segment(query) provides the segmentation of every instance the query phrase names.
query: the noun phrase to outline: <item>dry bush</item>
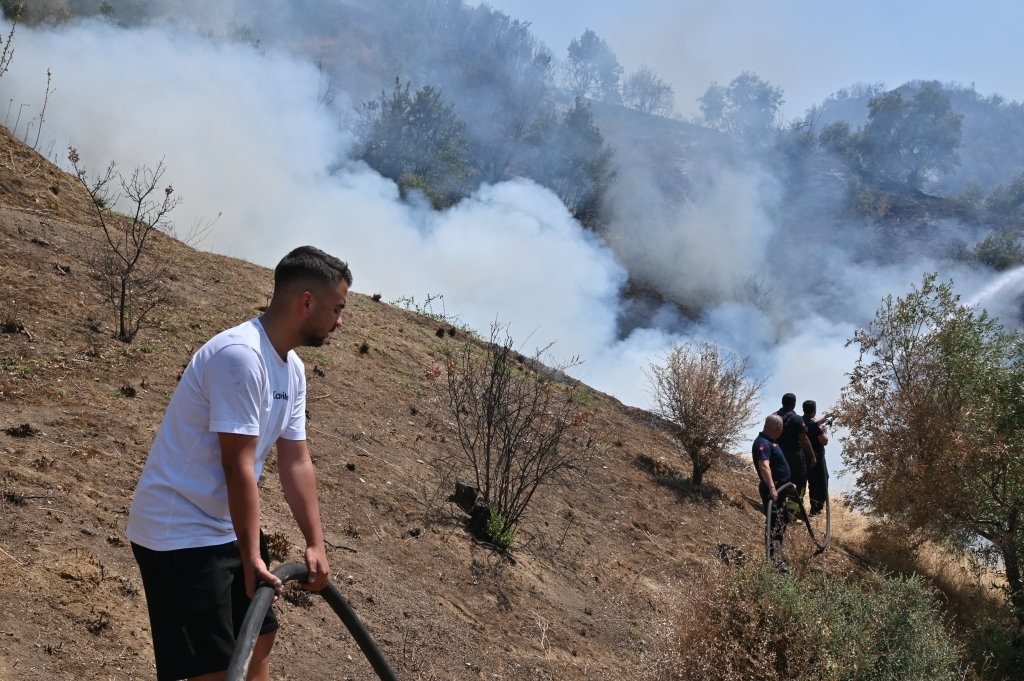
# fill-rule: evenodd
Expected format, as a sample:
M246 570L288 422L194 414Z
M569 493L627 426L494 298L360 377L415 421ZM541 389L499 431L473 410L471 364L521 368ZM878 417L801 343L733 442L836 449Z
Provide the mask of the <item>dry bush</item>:
M845 517L842 539L844 545L869 561L871 566L888 574L921 576L941 594L945 610L956 616L960 624L965 625L988 617L1005 607L1005 581L999 573L929 541L915 541L898 527L858 513L851 509L836 513L837 504L833 504L833 522L835 527L837 519Z
M673 345L662 365L651 363L649 375L656 413L674 426L674 435L692 462L692 481L696 486L702 484L704 474L723 458L742 438L745 430L755 424L755 411L758 405L758 395L764 381L750 381L745 376L748 360L727 351L721 351L716 343Z
M581 478L593 456L595 442L588 429L591 413L580 405L583 394L563 372L575 363L548 367L541 363L544 352L540 350L531 360L516 352L505 328L496 322L491 327L490 342L480 343L468 337L456 347L447 351L446 378L439 387L440 399L452 422L461 449L462 467L466 467L491 515L483 534L499 545L511 545L516 526L541 486L573 483Z
M916 541L898 528L856 511L840 499L833 499L832 510L833 536L866 567L889 574L916 575L924 579L939 595L939 603L953 624L958 638L964 642L966 663L969 669L965 678L1004 681L1016 678L1019 670L1024 667L1024 651L1019 643L1019 631L1006 598L1005 580L998 571L928 541Z
M662 624L661 636L647 658L647 678L663 681L749 681L789 679L839 680L844 679L900 679L926 681L963 679L960 651L940 618L935 600L920 579L871 576L862 582L838 580L820 574L801 579L792 574L780 574L762 563L734 571L722 567L701 572L681 590L674 620Z
M113 162L100 174L90 182L76 149L69 146L68 159L79 182L89 194L103 234L99 251L89 258L94 276L100 281L100 292L106 295L117 317L119 340L130 343L142 328L151 312L167 301L167 289L162 285L163 267L154 259L152 251L156 231L173 233L173 226L168 219L169 214L182 200L174 195L170 184L160 192L158 188L165 170L162 159L153 170L146 166L137 167L128 179L121 175ZM113 206L123 197L127 198L129 206L127 214L114 213ZM111 187L116 177L124 194L113 194Z

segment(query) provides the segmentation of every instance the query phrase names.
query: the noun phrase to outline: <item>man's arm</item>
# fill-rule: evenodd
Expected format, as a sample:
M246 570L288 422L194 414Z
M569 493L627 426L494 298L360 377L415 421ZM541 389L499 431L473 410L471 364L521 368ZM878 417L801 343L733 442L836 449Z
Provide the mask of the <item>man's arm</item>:
M773 480L768 460L759 460L757 463L759 473L762 479L768 488L773 503L778 501L778 495Z
M806 433L799 433L799 441L809 463L808 468L812 468L816 466L817 460L809 439Z
M823 446L828 445L829 439L827 432L824 427L821 427L821 431L817 438L820 444Z
M290 440L281 437L277 442L279 475L286 500L298 525L306 541L305 561L309 570L307 590L320 590L325 586L330 574L330 570L326 555L318 503L315 473L305 440Z
M256 436L227 433L218 433L221 450L221 456L227 484L229 509L242 561L247 595L252 599L257 578L273 585L278 595L282 588L282 582L269 571L260 554L259 540L260 524L260 504L255 474Z

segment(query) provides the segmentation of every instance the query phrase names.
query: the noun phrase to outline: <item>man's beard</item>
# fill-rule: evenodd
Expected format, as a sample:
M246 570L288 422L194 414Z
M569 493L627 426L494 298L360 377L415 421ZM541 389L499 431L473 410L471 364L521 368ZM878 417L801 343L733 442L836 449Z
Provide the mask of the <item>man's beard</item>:
M304 328L302 331L302 346L307 347L320 347L324 345L329 337L329 333L322 335L322 336L310 329Z
M302 345L306 347L320 347L324 345L328 339L328 335L322 336L318 336L310 334L305 334Z

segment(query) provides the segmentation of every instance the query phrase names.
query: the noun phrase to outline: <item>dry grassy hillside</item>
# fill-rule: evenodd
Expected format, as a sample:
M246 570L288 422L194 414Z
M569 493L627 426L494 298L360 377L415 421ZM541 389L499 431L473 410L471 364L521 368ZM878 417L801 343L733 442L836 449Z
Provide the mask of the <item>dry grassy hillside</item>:
M403 679L620 679L637 677L671 610L675 590L700 570L728 570L718 556L721 543L757 556L763 532L752 469L745 460L710 475L710 486L696 491L672 477L671 467L684 468L674 445L642 413L593 390L587 405L603 438L600 459L581 488L545 491L521 530L511 559L473 541L448 495L438 463L452 448L429 373L440 368L443 344L460 340L436 337L437 322L355 293L340 329L327 347L300 350L308 371L310 445L317 464L323 516L335 581L357 610ZM113 315L96 290L86 262L100 245L87 198L74 181L0 129L0 483L0 560L5 578L0 594L0 679L145 679L154 677L144 595L124 532L132 491L181 369L199 346L216 332L256 315L272 285L269 269L195 250L161 235L153 253L165 262L172 300L130 346L113 339ZM274 678L369 679L373 673L326 604L280 601L282 625L273 671ZM289 517L272 460L262 482L264 528L288 538L291 560L300 559L301 535ZM832 550L800 567L842 573L850 567L841 551Z

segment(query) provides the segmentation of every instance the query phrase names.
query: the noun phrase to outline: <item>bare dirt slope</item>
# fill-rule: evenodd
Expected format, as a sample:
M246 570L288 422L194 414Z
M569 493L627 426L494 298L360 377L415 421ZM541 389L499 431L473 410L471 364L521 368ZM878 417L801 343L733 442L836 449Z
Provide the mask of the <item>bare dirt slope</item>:
M443 345L461 337L438 339L435 321L356 294L329 346L299 352L307 365L311 447L318 467L322 509L335 581L351 601L403 679L623 679L638 676L676 588L698 569L719 565L719 543L758 555L762 528L752 468L746 463L711 473L709 489L696 490L664 480L668 467L684 468L674 445L643 414L593 390L588 404L604 440L600 459L582 487L545 492L522 528L511 559L473 541L440 484L439 461L452 450L430 375L441 367ZM196 349L214 333L257 315L273 285L270 270L192 249L161 235L153 252L167 264L172 300L130 346L113 339L113 318L89 276L88 258L99 246L87 198L68 177L0 129L0 324L0 455L3 501L0 505L0 679L110 679L155 678L144 597L124 531L133 488L181 370ZM326 605L313 598L310 605L281 601L277 607L284 624L274 662L274 678L369 679L373 673ZM262 483L264 527L289 539L291 560L301 559L301 536L290 517L271 461ZM849 566L832 550L802 566L841 573ZM29 424L28 438L5 434L3 430Z

